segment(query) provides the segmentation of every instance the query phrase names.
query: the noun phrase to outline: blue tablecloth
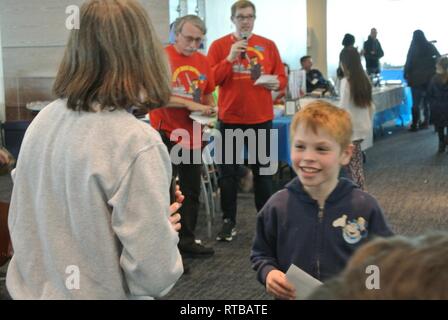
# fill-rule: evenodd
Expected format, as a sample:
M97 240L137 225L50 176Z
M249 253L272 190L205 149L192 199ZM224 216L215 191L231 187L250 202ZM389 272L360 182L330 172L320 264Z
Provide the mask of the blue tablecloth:
M288 116L282 116L276 117L273 121L273 129L278 129L278 160L287 163L291 166L290 149L290 125L292 117Z
M383 124L391 120L395 120L397 125L405 126L411 121L412 117L412 98L411 91L409 87L404 87L404 98L403 103L392 108L384 110L380 112L376 112L374 118L374 129L376 130L381 128Z
M393 108L379 113L375 115L374 125L377 128L381 127L381 125L388 121L396 119L396 125L401 125L403 126L409 124L412 119L412 97L411 93L410 88L406 86L404 90L404 100L402 104ZM392 69L383 69L381 72L381 78L384 80L401 80L403 84L407 85L406 81L404 78L404 73L402 68L396 68Z

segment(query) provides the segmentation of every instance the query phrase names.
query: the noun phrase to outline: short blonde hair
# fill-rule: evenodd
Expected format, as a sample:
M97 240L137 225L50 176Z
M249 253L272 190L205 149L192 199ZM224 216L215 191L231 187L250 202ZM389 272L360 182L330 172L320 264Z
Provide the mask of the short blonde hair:
M232 5L231 10L231 18L234 18L238 9L244 9L249 7L253 9L254 15L256 15L256 8L254 4L250 1L246 0L238 0Z
M352 143L353 128L350 114L346 111L333 105L332 104L322 100L318 100L312 102L295 114L291 123L290 132L292 141L298 127L298 125L303 125L307 128L311 129L316 135L318 129L321 128L328 132L340 145L342 150L346 148Z
M54 84L53 91L58 98L67 99L67 107L74 110L93 111L96 104L102 109L127 109L134 106L143 109L151 109L165 105L169 100L171 94L170 77L167 59L161 43L156 34L146 11L137 0L89 0L82 5L80 12L80 29L75 29L71 31L68 43Z

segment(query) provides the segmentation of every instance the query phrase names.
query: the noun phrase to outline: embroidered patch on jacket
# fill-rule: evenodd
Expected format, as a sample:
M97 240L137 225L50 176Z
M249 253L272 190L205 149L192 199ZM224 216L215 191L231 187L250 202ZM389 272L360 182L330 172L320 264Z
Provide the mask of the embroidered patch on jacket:
M332 225L336 228L341 226L342 230L342 234L345 241L350 244L354 244L359 242L363 238L367 237L368 232L367 227L367 223L365 219L361 217L354 219L350 221L347 221L347 215L344 214L341 218L334 220Z

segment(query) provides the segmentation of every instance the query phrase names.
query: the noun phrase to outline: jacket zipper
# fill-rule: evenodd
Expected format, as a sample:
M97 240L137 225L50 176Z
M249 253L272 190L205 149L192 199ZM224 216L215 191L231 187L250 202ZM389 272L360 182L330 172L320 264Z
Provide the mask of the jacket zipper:
M318 214L318 218L319 226L318 231L319 229L319 233L321 233L322 224L324 215L324 207L319 207ZM319 280L320 278L320 246L318 248L317 257L317 274ZM321 238L319 242L319 244L321 245L320 241L324 241L323 240L321 236L323 235L319 234L318 235L318 239L319 237Z

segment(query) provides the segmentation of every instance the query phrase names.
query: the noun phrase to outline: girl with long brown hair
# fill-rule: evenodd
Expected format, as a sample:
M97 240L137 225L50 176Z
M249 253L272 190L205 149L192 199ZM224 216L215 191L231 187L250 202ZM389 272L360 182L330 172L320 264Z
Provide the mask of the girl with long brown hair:
M348 166L348 172L353 181L358 184L361 189L365 190L365 179L363 166L362 143L364 140L371 139L372 135L372 128L374 107L372 97L372 85L367 75L362 66L360 56L357 50L352 47L347 47L341 51L340 58L340 65L344 73L344 77L341 81L341 86L340 90L341 94L340 107L345 109L350 112L353 124L353 138L354 150L352 158Z
M144 8L135 0L91 0L84 3L80 11L80 29L71 31L68 44L54 84L54 91L58 99L44 108L31 123L22 144L16 170L9 216L9 225L14 253L7 272L7 287L12 299L120 299L157 297L167 293L182 274L182 260L177 247L178 235L169 216L178 208L170 207L168 191L171 177L171 165L168 153L157 132L148 125L136 119L128 110L134 106L147 109L165 105L170 99L170 90L168 68L161 44L156 35Z

